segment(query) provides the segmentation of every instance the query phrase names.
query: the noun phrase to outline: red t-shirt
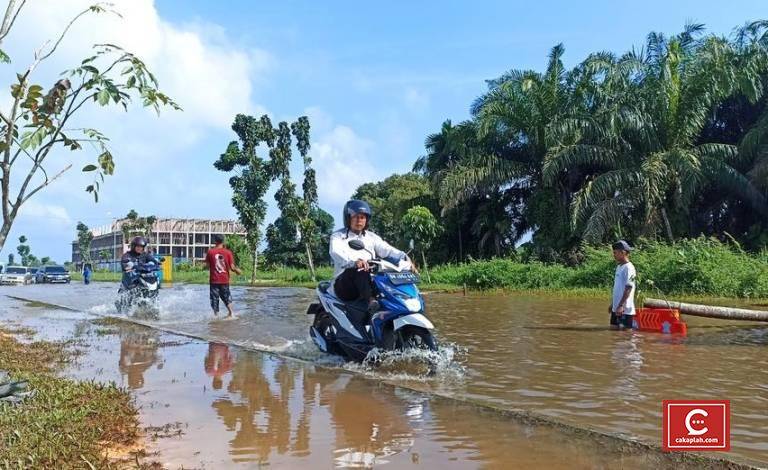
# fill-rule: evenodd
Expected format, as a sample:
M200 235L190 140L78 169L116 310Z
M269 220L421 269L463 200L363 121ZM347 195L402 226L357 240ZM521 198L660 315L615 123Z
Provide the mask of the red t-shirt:
M229 273L234 263L232 252L225 248L213 248L208 250L206 257L206 262L208 265L210 274L209 281L212 284L229 284L230 280L230 276Z

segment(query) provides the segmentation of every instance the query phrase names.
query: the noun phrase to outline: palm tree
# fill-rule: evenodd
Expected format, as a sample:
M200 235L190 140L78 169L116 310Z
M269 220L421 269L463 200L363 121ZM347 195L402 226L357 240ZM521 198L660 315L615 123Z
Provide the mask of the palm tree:
M560 43L550 51L546 72L513 70L488 83L489 91L475 101L472 107L479 145L462 160L445 171L439 186L440 200L445 207L451 207L473 196L488 194L493 191L513 192L516 198L523 198L526 209L515 223L518 237L531 228L537 231L535 236L548 239L542 245L557 244L560 249L570 244L568 217L569 194L567 181L554 181L547 187L542 178L542 164L554 137L552 131L553 125L584 106L583 96L589 83L575 70L567 71L562 62L564 47Z
M762 54L742 54L727 40L711 36L702 38L703 25L687 25L683 32L668 39L657 33L649 34L644 52L632 52L619 58L604 53L591 56L582 67L588 74L600 79L590 98L597 106L587 115L573 115L557 131L559 144L551 148L543 164L544 178L549 181L574 168L590 170L572 204L572 222L589 242L601 240L622 222L638 231L656 230L660 223L670 242L674 237L670 212L683 222L694 197L709 185L717 185L747 199L757 210L766 211L765 199L746 178L733 167L739 153L736 146L717 142L700 142L700 135L715 109L724 99L742 93L754 102L762 93L759 73Z

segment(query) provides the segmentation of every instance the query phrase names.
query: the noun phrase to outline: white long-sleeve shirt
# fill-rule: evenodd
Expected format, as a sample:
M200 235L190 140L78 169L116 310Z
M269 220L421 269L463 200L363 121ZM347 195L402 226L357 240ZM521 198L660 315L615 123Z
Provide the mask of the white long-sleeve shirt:
M375 254L377 258L386 258L390 257L405 258L405 253L391 246L380 237L374 233L367 230L360 234L355 234L352 230L342 229L336 231L331 235L329 252L334 264L334 278L346 269L355 266L356 261L362 259L366 261L372 259L371 252ZM348 246L349 241L356 239L362 241L365 246L366 250L355 250Z

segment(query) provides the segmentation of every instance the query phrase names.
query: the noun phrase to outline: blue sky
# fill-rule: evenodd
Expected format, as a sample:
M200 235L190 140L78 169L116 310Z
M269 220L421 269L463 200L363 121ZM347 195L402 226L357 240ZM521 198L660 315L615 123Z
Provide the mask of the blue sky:
M686 21L704 22L710 31L724 35L743 22L767 16L764 1L588 2L297 2L135 0L114 2L125 18L107 27L99 19L75 29L57 60L40 71L42 83L81 57L88 44L113 40L145 55L166 90L186 108L183 116L169 112L157 118L141 110L126 114L95 109L81 117L82 123L95 121L112 137L117 157L117 175L109 180L97 206L80 189L88 182L79 174L70 173L23 211L0 258L15 250L17 236L27 234L34 254L66 261L78 219L94 227L134 209L163 216L234 218L226 175L215 172L211 164L234 136L228 127L235 112L269 113L275 121L309 114L312 126L313 154L318 167L321 205L335 216L344 200L361 183L408 170L423 150L423 140L447 118L457 121L467 118L470 102L484 91L484 81L512 68L542 69L551 46L564 42L567 65L575 65L589 53L598 50L622 51L642 43L649 30L677 33ZM25 13L38 20L11 35L8 46L17 69L24 64L31 47L57 31L64 19L89 2L74 0L70 2L39 1ZM0 75L8 83L14 69ZM277 215L272 207L268 219ZM72 157L62 153L62 161Z

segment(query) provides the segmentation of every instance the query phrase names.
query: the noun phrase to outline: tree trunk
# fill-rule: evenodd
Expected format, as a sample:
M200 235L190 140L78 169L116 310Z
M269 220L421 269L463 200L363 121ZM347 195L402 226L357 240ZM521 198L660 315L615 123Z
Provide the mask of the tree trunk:
M5 221L7 222L3 223L2 228L0 228L0 252L3 248L6 240L11 227L11 222Z
M252 268L251 285L254 285L256 280L256 273L258 266L258 249L256 249L255 251L254 249L254 254Z
M661 211L662 216L664 223L667 236L669 242L672 243L674 242L674 238L670 222L667 213L666 208L662 208Z
M424 269L424 270L427 280L428 283L431 283L431 279L429 275L427 262L425 256L423 249L421 252Z
M310 245L308 242L304 244L306 245L305 246L308 258L308 262L311 274L312 280L314 282L316 282L316 277L315 268L313 262L312 254L311 252Z
M458 261L459 263L463 262L463 258L462 237L461 226L459 223L458 230L458 241L459 257Z
M712 318L731 320L738 320L768 322L768 311L763 311L735 308L692 304L670 301L649 298L645 298L644 307L657 308L667 308L679 310L682 314Z

